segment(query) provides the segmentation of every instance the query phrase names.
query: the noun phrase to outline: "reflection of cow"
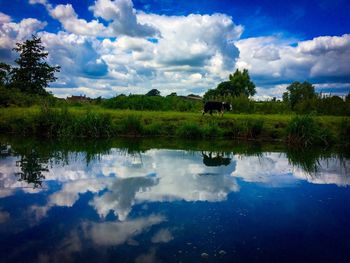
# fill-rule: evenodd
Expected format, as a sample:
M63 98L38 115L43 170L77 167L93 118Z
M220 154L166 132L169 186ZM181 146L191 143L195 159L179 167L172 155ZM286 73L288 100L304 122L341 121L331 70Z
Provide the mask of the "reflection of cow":
M231 162L231 158L225 157L224 157L222 153L220 156L220 153L216 153L215 156L211 156L214 154L211 152L209 152L209 154L202 152L203 160L204 165L209 166L219 166L224 165L226 166L230 164Z
M209 112L211 116L213 111L217 111L221 113L222 116L225 110L227 111L232 110L232 105L228 103L224 102L209 101L205 103L202 116L203 115L209 111Z

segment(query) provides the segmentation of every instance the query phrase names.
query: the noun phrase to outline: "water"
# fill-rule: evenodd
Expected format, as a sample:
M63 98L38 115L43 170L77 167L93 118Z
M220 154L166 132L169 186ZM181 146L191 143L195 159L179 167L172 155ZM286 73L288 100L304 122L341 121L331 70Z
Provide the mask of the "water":
M137 140L85 142L55 142L2 138L0 165L0 262L298 262L350 262L350 161L346 154L320 151L307 152L288 150L278 145L237 144L230 142L184 142L164 140Z

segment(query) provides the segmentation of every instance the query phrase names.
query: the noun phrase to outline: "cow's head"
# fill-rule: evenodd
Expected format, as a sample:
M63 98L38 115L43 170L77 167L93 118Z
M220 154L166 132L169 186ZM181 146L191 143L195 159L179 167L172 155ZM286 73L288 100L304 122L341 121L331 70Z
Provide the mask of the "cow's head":
M223 101L223 106L225 110L229 111L232 110L232 105L228 103L224 102Z

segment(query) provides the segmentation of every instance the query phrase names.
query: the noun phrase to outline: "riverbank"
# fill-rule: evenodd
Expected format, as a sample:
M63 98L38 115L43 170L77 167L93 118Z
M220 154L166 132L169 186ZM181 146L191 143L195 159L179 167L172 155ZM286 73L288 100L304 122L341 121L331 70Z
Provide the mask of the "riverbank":
M30 135L56 138L89 137L93 138L130 136L135 137L147 137L154 136L188 138L219 138L267 141L286 141L297 144L325 144L334 143L339 144L348 143L350 117L326 116L317 116L297 117L293 115L269 115L247 114L235 114L227 113L223 116L213 115L203 115L199 112L174 112L152 111L112 110L94 106L92 107L46 108L35 107L25 108L0 108L0 132L16 134L25 136ZM309 140L309 136L316 136L316 139Z

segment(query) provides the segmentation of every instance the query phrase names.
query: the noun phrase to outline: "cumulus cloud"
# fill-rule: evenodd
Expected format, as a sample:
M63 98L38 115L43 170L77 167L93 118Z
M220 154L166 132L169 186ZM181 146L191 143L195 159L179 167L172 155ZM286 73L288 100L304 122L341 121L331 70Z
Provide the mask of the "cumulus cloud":
M66 31L75 34L89 36L112 37L118 37L122 35L126 35L134 37L151 37L157 35L158 33L157 29L147 24L140 24L131 0L98 0L93 3L95 4L89 7L89 8L97 19L89 22L85 19L79 18L72 5L70 4L61 4L54 7L46 0L30 0L29 4L40 4L46 7L47 10L52 17L60 22ZM107 26L100 22L97 18L101 18L107 21Z
M61 22L65 30L72 33L79 35L92 36L112 36L112 32L109 31L104 25L100 23L96 20L89 22L83 19L79 19L73 8L71 4L67 4L65 5L58 5L54 8L49 10L51 16Z
M48 59L51 64L57 64L61 66L61 71L58 75L59 80L55 84L56 87L70 87L83 86L84 83L88 83L92 79L105 77L108 72L108 67L105 61L101 57L98 51L100 42L94 38L61 32L54 34L45 32L40 35L43 43L46 47L49 53ZM97 95L98 93L98 86L92 87Z
M12 64L14 59L14 54L12 50L17 42L21 42L29 38L38 31L44 28L48 24L33 18L27 18L22 20L18 23L12 22L10 17L6 14L0 13L0 59L8 63Z
M49 50L50 62L61 66L61 73L57 82L52 84L49 90L58 96L63 97L73 94L85 94L92 97L102 96L109 97L122 93L144 93L153 88L160 90L163 96L175 92L182 94L196 93L203 94L207 89L215 87L237 68L247 68L258 88L257 97L263 99L282 96L282 88L296 80L301 81L307 80L319 85L331 83L349 83L350 69L348 62L350 55L350 35L317 37L310 40L287 39L280 35L257 37L242 39L243 26L235 24L232 17L225 14L170 16L147 13L136 11L131 0L97 0L88 8L96 18L89 21L79 16L71 4L52 5L46 0L30 0L30 4L40 4L46 7L48 13L62 24L63 30L55 33L41 31L47 23L29 17L15 24L7 14L0 13L0 57L8 62L14 59L12 49L16 41L22 41L39 30L45 46ZM343 89L336 94L345 94L348 90Z
M0 24L9 23L11 21L11 17L1 12L0 13Z
M240 51L240 57L236 64L237 68L248 68L253 77L258 83L263 84L270 83L283 84L295 80L309 80L315 82L322 82L331 80L341 82L348 80L350 73L350 68L347 63L350 57L350 35L345 34L341 36L331 36L317 37L311 40L303 41L299 41L294 45L295 40L282 39L277 36L249 38L240 40L235 43Z
M137 18L135 9L133 8L133 4L131 0L97 0L89 9L93 11L94 15L97 17L101 17L107 21L111 21L109 25L115 35L126 35L136 37L141 37L154 36L158 34L157 29L151 26L146 23L140 23Z

